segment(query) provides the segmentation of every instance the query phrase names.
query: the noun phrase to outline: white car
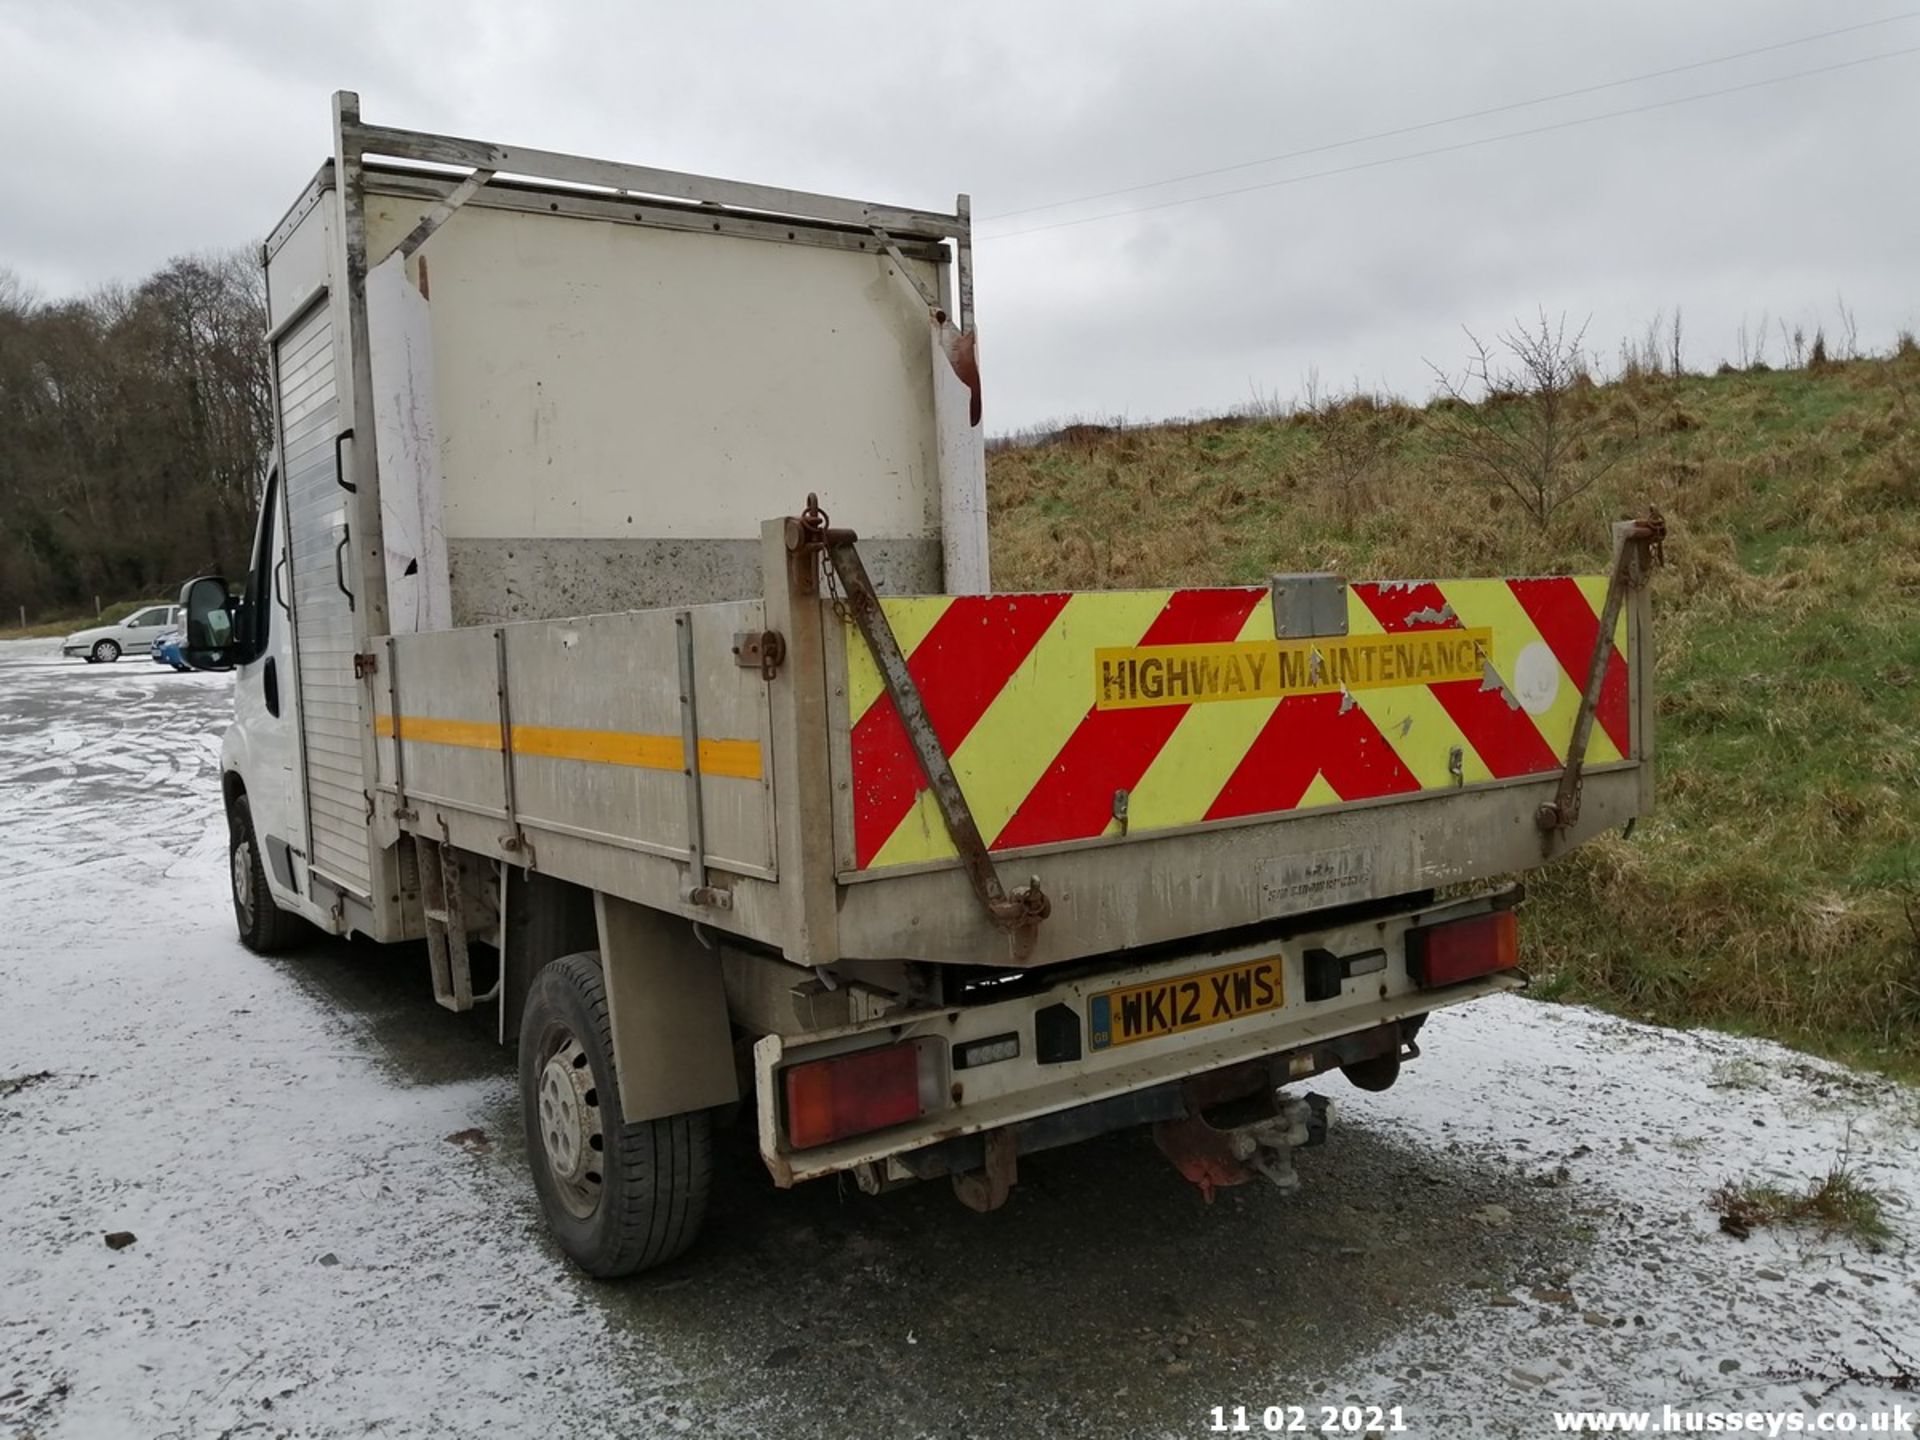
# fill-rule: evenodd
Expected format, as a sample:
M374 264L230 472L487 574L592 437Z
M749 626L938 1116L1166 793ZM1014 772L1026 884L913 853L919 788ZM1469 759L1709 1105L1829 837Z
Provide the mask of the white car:
M145 605L120 621L76 632L63 640L62 653L67 656L83 658L90 663L107 663L115 661L124 653L131 651L148 655L155 639L164 629L184 624L184 611L176 604L155 602Z

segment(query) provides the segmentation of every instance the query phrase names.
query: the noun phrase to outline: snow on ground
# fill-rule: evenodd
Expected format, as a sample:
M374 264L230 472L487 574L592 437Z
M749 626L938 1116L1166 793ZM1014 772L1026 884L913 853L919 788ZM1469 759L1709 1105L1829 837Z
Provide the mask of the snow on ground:
M30 663L0 646L0 1078L20 1087L0 1099L0 1208L8 1228L0 1262L0 1398L0 1428L82 1436L293 1432L531 1431L555 1416L554 1392L521 1377L555 1378L555 1355L604 1348L605 1323L573 1299L571 1279L527 1243L499 1183L442 1136L464 1129L505 1087L501 1077L409 1085L371 1065L350 1018L328 1013L233 941L218 798L218 738L229 685L218 676L180 675L132 658L111 667ZM566 1397L585 1407L619 1398L612 1375L595 1366L563 1377ZM463 1354L457 1385L419 1367L434 1352ZM130 1230L136 1243L116 1253L101 1238ZM537 1307L541 1333L524 1328Z
M41 1436L476 1434L1205 1435L1212 1405L1263 1407L1345 1401L1404 1408L1410 1435L1542 1435L1566 1408L1806 1409L1838 1362L1891 1377L1920 1349L1920 1103L1914 1092L1760 1042L1652 1029L1581 1010L1503 999L1436 1016L1399 1087L1368 1096L1333 1081L1335 1136L1303 1159L1299 1195L1244 1187L1205 1207L1139 1137L1117 1137L1033 1160L1004 1212L974 1217L932 1185L874 1198L822 1185L775 1192L742 1137L729 1149L706 1238L686 1262L617 1287L574 1275L543 1236L523 1170L509 1057L490 1042L491 1016L448 1017L433 1007L415 954L330 942L280 962L251 957L231 936L216 774L228 682L127 660L108 668L61 661L50 642L0 643L0 1433ZM1719 1234L1704 1197L1728 1177L1802 1184L1842 1157L1886 1199L1893 1238L1876 1251L1851 1240ZM1864 1410L1920 1401L1888 1380L1844 1382L1820 1404Z
M1521 1286L1463 1304L1458 1322L1437 1333L1401 1336L1350 1369L1339 1385L1363 1396L1390 1395L1446 1434L1546 1434L1545 1410L1677 1408L1736 1411L1920 1409L1920 1389L1847 1382L1820 1398L1841 1365L1920 1384L1920 1093L1761 1041L1648 1027L1582 1010L1506 998L1435 1017L1415 1083L1346 1103L1346 1117L1523 1172L1530 1183L1570 1193L1574 1225L1591 1233L1589 1250L1543 1287ZM1893 1238L1873 1248L1839 1237L1759 1231L1744 1243L1721 1233L1703 1198L1724 1180L1762 1180L1796 1191L1842 1161L1885 1201Z

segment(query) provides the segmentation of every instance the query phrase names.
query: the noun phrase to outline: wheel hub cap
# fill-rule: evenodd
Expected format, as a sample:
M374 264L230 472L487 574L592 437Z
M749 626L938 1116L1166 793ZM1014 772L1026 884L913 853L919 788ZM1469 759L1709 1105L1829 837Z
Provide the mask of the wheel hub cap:
M540 1134L550 1173L563 1202L576 1215L589 1216L597 1206L602 1185L601 1116L591 1070L583 1047L569 1034L542 1068L538 1088L538 1114Z
M231 853L231 872L234 901L244 924L250 924L252 917L252 897L250 844L243 840L235 845Z

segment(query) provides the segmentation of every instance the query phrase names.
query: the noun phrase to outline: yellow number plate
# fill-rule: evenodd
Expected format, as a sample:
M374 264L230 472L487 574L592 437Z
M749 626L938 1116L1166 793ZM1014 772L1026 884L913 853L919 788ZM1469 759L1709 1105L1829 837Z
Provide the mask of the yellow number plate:
M1090 1048L1096 1051L1226 1022L1246 1015L1275 1010L1283 1005L1281 956L1274 956L1203 972L1111 990L1092 997L1089 1007Z

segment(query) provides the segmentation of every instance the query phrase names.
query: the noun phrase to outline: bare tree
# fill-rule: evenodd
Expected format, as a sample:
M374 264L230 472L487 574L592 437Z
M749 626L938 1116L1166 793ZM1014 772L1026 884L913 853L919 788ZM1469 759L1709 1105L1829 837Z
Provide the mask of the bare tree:
M1314 464L1333 495L1342 521L1351 524L1377 475L1385 468L1395 448L1389 409L1378 397L1357 385L1345 397L1319 388L1317 372L1313 375L1312 400L1304 411L1312 417L1317 446Z
M1806 338L1803 327L1796 324L1790 332L1786 320L1782 317L1778 322L1784 351L1783 364L1784 368L1799 369L1804 367L1806 360Z
M0 272L0 614L23 604L38 614L73 613L95 594L128 599L166 592L196 570L233 567L245 561L256 494L274 427L264 348L264 294L256 260L237 251L178 259L136 285L106 287L86 299L41 302L10 273Z
M1553 322L1542 308L1533 324L1518 321L1490 345L1467 330L1473 351L1459 380L1433 365L1441 393L1452 402L1438 413L1438 435L1443 445L1477 480L1514 496L1537 523L1545 525L1557 508L1590 489L1622 458L1623 447L1602 448L1598 422L1575 392L1590 379L1584 343L1585 323L1569 337L1564 314Z
M0 265L0 313L23 315L37 307L38 301L32 287L9 268Z
M1847 306L1842 293L1837 292L1836 297L1840 320L1840 334L1838 359L1846 362L1862 357L1858 340L1858 326L1856 314Z

